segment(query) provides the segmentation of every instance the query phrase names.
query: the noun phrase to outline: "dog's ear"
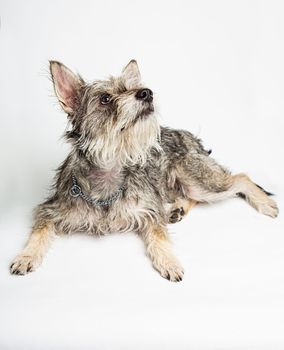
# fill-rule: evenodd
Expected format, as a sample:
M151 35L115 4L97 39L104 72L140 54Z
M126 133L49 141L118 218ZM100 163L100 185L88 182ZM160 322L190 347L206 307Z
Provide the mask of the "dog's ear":
M131 89L136 87L140 85L141 83L141 78L139 69L136 60L131 60L123 70L122 73L122 78L123 78L127 89Z
M76 108L78 104L79 91L82 86L84 82L81 77L72 72L72 71L63 64L59 62L55 61L50 61L50 71L52 79L54 85L54 89L60 104L64 111L69 114L72 114Z

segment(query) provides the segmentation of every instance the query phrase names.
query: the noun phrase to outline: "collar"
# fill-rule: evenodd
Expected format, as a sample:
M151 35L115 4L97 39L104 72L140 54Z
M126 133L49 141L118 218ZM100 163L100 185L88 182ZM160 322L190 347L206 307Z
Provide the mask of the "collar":
M115 192L108 198L104 200L95 199L84 193L79 185L75 176L73 172L72 175L72 183L73 183L69 191L70 195L75 198L80 197L84 200L91 204L95 206L108 206L113 203L126 188L125 184L124 184Z

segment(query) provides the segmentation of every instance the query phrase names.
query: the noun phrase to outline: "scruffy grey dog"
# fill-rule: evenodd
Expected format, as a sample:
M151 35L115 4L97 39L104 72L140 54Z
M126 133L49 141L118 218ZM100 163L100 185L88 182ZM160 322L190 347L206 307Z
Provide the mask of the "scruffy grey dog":
M50 61L50 69L56 95L62 108L67 113L72 129L66 133L66 139L72 144L72 149L68 157L58 169L53 192L49 199L37 207L34 224L31 235L23 251L13 261L10 268L11 273L21 275L35 270L40 264L55 235L64 233L83 232L98 235L114 232L134 231L144 240L147 253L154 267L164 277L172 281L182 281L184 270L171 251L167 229L167 224L179 221L196 202L212 202L238 195L243 197L252 206L261 213L274 217L278 214L277 206L266 191L252 182L246 174L231 175L229 171L216 163L202 145L201 141L187 131L160 127L156 118L152 91L142 85L137 62L133 59L123 70L120 77L88 84L79 76L57 61Z

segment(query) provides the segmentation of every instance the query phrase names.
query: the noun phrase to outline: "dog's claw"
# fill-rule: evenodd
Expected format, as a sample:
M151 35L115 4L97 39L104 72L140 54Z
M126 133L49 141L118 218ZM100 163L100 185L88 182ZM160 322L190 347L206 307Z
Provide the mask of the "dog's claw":
M39 261L36 257L21 255L20 255L16 257L14 261L10 266L10 270L11 274L18 275L24 275L33 271L39 265Z
M182 281L184 273L184 271L183 269L177 261L172 262L170 261L169 261L162 266L154 266L160 273L162 277L170 281L174 282L178 282Z

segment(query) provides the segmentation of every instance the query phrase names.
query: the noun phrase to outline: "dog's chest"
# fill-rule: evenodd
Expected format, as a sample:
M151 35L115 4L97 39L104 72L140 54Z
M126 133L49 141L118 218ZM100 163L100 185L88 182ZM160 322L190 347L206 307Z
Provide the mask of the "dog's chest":
M156 198L150 183L145 175L142 178L138 171L131 174L127 177L122 173L115 170L108 172L99 170L95 170L89 173L87 178L87 182L89 186L89 193L90 197L98 199L105 200L109 198L124 184L125 188L119 194L109 205L91 205L80 197L81 204L74 208L75 213L74 217L80 218L80 231L87 231L91 233L104 234L114 232L123 232L127 231L138 230L146 226L150 222L157 220L159 215L157 207Z
M149 206L143 199L123 198L119 198L110 205L98 207L89 207L85 209L83 214L84 220L83 225L88 228L89 233L105 234L113 232L122 232L136 230L147 224L150 216L155 216L155 211L149 210Z
M146 228L149 224L159 220L161 208L159 208L155 199L150 193L144 195L141 191L139 194L131 188L126 188L124 192L120 194L118 198L109 205L97 207L96 206L90 207L85 211L85 215L86 220L84 224L85 225L87 220L90 232L101 234L105 234L115 232L135 231Z

